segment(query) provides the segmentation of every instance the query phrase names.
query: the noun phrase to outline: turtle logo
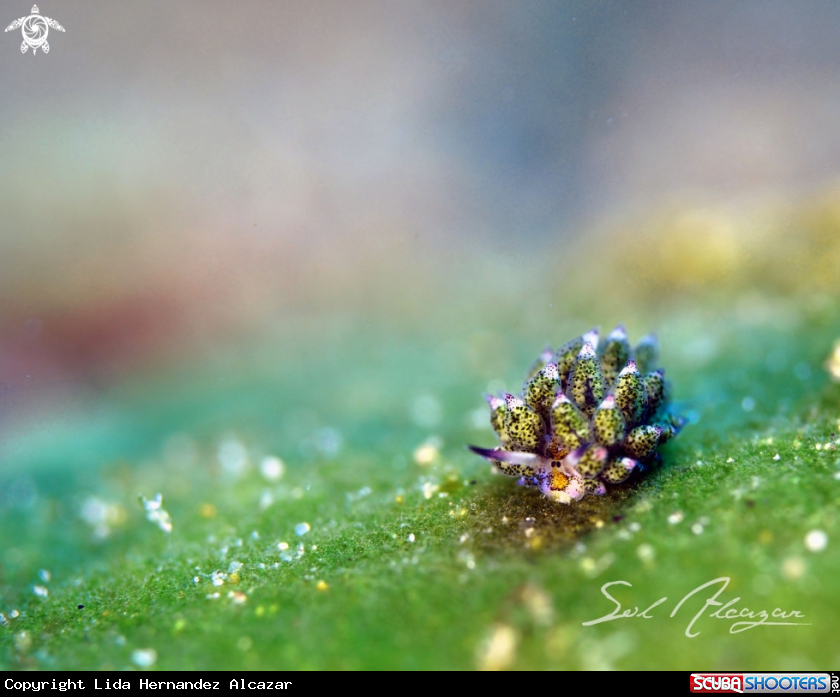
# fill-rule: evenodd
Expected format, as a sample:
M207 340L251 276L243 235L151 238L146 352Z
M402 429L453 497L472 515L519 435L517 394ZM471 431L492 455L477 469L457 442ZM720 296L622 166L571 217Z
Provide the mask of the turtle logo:
M25 54L31 46L34 56L39 47L46 54L50 49L47 39L49 27L62 32L66 31L59 23L52 19L41 15L37 5L33 5L31 15L15 20L5 29L6 33L22 26L23 43L21 45L21 52Z

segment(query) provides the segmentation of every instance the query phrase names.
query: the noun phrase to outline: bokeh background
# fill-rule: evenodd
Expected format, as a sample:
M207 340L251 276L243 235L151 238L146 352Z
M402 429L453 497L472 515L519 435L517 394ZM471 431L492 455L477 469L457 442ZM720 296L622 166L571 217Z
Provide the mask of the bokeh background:
M138 7L81 2L41 8L70 29L52 34L53 55L17 55L18 33L3 35L8 54L2 63L0 284L5 424L15 420L22 402L57 390L94 388L161 362L194 361L227 340L244 338L295 314L400 323L455 322L460 330L488 322L495 305L531 297L530 312L545 311L547 325L565 311L549 305L579 267L580 248L595 266L653 295L723 284L792 287L810 283L832 285L838 265L836 191L840 158L840 13L833 2L697 3L668 2L384 3L148 3ZM28 9L2 4L11 19ZM628 259L616 259L616 243Z
M49 34L50 54L19 54L20 31L0 35L0 471L4 506L32 517L36 537L74 517L92 494L131 505L138 479L104 485L103 473L121 467L150 473L144 483L168 481L157 469L207 458L211 472L223 471L237 447L281 455L292 470L347 452L372 453L403 478L416 446L429 436L434 450L488 437L479 425L482 388L514 387L531 356L594 325L626 321L634 337L655 328L683 384L677 394L696 420L711 411L784 413L806 389L818 390L837 324L840 271L840 9L836 2L255 2L102 3L80 0L40 6L67 29ZM45 553L32 541L3 558L8 579L23 578ZM702 369L726 363L732 345L749 367L710 377ZM4 25L29 12L25 3L2 1ZM44 503L69 491L75 496L63 514ZM189 492L191 477L182 473L167 493Z

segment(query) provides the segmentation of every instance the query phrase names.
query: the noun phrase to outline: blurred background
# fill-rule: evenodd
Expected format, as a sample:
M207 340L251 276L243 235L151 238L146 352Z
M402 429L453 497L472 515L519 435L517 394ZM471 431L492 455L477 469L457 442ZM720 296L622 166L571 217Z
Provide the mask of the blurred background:
M607 667L623 655L626 667L696 666L818 669L833 660L840 558L837 553L838 398L823 367L840 332L840 5L835 1L516 1L101 2L45 0L39 11L67 29L49 32L50 53L20 54L21 30L0 34L0 609L0 640L16 631L8 666L100 666L149 665L147 647L156 646L161 665L257 666L257 649L269 668L281 649L295 667L471 666L487 626L515 664L508 597L551 610L551 592L563 623L527 667ZM492 474L464 445L493 443L483 391L518 390L526 368L548 342L555 347L595 325L607 331L624 321L632 340L656 330L678 407L692 424L665 452L666 469L641 487L561 511ZM722 630L693 654L654 624L580 646L580 657L564 657L607 569L662 594L725 574L777 605L823 619L813 632L736 641ZM259 625L260 604L239 629L228 620L252 592L278 620ZM154 576L166 563L172 587L186 589L184 625ZM175 527L170 536L143 518L159 491ZM1 27L29 14L32 0L0 0ZM245 583L214 604L215 573L240 575ZM618 524L638 494L653 511L630 529ZM405 539L421 551L396 565ZM112 620L81 619L84 604ZM296 635L311 632L295 664ZM840 352L828 367L840 380Z
M734 308L741 320L791 332L803 310L832 311L840 264L840 9L835 2L306 2L154 2L132 5L81 1L40 7L68 30L50 33L51 53L19 54L19 32L4 33L0 66L0 432L7 454L15 437L50 420L94 408L100 395L121 385L158 385L160 405L190 379L205 386L204 403L219 397L212 385L247 371L296 373L301 383L276 394L278 406L307 398L307 375L324 377L347 415L365 401L383 406L392 384L376 371L385 358L425 344L438 350L410 385L421 394L448 380L452 359L482 384L517 365L516 347L529 354L595 324L626 320L635 335L681 322L696 336L703 314ZM6 1L1 6L9 23L30 8ZM701 337L688 356L714 353ZM409 419L413 401L400 397L399 408Z

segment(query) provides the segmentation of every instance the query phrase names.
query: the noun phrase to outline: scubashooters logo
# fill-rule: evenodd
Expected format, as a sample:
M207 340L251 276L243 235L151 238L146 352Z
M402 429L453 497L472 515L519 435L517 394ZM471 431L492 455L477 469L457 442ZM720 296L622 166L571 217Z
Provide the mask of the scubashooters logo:
M831 691L832 676L826 673L777 673L773 674L751 673L692 673L690 677L690 692L695 693L808 693L826 693Z

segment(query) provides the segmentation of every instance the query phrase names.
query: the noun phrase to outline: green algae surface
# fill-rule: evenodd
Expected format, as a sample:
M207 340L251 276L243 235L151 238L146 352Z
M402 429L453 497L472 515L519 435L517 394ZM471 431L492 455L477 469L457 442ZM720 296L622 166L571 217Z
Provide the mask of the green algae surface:
M536 323L506 328L468 322L456 332L369 324L286 322L274 334L187 368L150 375L63 405L4 432L0 521L0 669L675 669L824 670L840 661L835 634L840 615L840 391L821 367L840 331L840 315L830 302L775 305L763 299L765 313L745 313L722 306L628 318L634 336L657 329L676 404L692 421L676 440L662 448L665 467L575 505L556 504L502 476L464 447L469 443L491 446L495 440L482 394L489 386L519 391L517 381L544 344L623 317L564 318L553 329ZM147 516L138 498L159 494L174 526L169 534Z

